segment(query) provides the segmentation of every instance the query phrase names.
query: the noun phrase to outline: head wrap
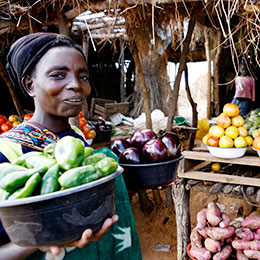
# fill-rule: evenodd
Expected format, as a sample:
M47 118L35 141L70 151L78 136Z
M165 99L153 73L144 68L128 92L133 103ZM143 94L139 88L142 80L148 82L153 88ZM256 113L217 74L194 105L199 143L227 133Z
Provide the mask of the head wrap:
M22 78L26 75L30 75L34 67L45 53L50 49L54 47L61 46L66 46L75 48L82 53L83 57L85 57L82 51L80 46L74 41L67 36L54 33L45 33L41 32L27 35L21 38L14 43L11 47L7 56L7 61L6 68L11 81L14 86L20 88L24 94L27 94L22 86L21 82Z

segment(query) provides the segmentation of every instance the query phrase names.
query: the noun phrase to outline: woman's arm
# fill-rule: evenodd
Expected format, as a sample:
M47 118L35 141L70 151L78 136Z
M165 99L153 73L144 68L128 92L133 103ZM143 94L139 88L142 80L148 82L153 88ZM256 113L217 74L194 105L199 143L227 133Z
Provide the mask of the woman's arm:
M36 251L38 249L33 248L29 248L21 247L11 242L10 243L3 245L0 246L0 260L21 260L25 259Z

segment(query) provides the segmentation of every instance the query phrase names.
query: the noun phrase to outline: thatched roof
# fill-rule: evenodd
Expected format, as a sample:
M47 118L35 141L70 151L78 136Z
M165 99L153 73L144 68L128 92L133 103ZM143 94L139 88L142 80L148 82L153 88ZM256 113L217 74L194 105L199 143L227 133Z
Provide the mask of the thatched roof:
M58 23L61 16L61 14L70 27L73 23L72 30L73 33L84 27L93 38L123 37L127 37L124 30L124 17L127 17L130 10L135 10L138 6L142 7L143 12L138 19L143 20L148 20L148 26L152 27L154 38L154 25L160 17L156 16L161 11L166 10L170 10L171 14L164 12L165 15L182 22L184 17L189 18L191 14L191 11L194 6L200 6L200 11L196 14L201 17L200 23L211 28L222 32L224 43L233 49L234 56L246 55L255 58L259 65L259 42L260 32L259 19L260 6L259 1L255 0L246 1L244 0L220 0L216 1L208 0L115 0L73 0L69 1L65 0L37 0L29 0L25 1L11 0L6 1L0 0L0 55L4 53L5 49L17 38L25 33L43 30L45 25ZM75 17L88 10L93 13L106 10L105 15L96 19L92 18L87 20L79 16L73 21ZM197 60L202 54L202 48L198 47L203 44L203 38L198 38L199 30L193 37L197 47L193 49L195 57L197 54ZM175 47L181 43L177 41L177 45L169 50L170 56L178 58L178 48ZM131 28L138 26L137 22L127 20L127 26ZM151 13L147 13L146 8L150 6Z

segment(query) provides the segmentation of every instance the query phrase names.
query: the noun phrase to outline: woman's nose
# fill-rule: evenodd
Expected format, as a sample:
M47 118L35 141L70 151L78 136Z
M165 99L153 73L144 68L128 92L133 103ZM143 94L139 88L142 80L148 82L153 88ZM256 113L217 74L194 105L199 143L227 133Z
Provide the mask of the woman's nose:
M74 76L71 76L69 81L67 85L67 89L72 89L76 91L78 91L82 89L81 82L78 77Z

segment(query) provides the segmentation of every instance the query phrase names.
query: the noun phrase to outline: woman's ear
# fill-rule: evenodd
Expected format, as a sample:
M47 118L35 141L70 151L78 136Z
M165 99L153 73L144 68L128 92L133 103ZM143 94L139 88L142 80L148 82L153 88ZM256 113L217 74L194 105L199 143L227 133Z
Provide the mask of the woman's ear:
M33 81L32 77L28 75L27 75L23 77L21 81L23 87L29 96L33 97L35 96L34 92L34 88Z

